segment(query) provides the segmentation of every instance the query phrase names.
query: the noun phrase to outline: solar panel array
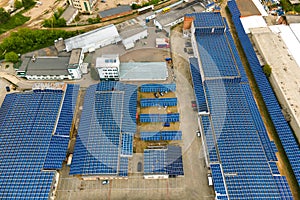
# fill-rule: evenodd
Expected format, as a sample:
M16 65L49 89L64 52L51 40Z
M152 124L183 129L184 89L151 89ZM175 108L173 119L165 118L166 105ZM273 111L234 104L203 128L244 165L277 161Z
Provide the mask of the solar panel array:
M276 162L269 162L269 165L271 169L272 174L275 175L280 175L278 168L276 164Z
M224 181L223 173L222 173L220 164L211 164L210 166L212 173L213 182L214 186L214 189L216 193L217 199L228 199L227 193Z
M121 152L121 156L132 156L133 154L133 134L122 133L122 141Z
M0 189L1 199L48 199L49 194L55 171L42 171L46 154L47 154L52 134L60 107L63 91L59 90L45 90L39 91L23 93L7 94L0 111L1 115L0 122L0 155L1 159L0 166Z
M177 98L148 98L150 99L142 98L144 99L140 99L140 103L141 107L146 107L163 106L177 106Z
M180 118L179 115L179 113L173 113L169 114L140 114L140 122L144 123L145 122L150 122L148 123L157 122L178 122Z
M169 140L181 140L182 138L182 132L180 131L160 131L158 132L140 132L140 136L141 140L148 141L152 141Z
M55 134L58 135L62 135L69 136L71 127L76 104L80 85L68 84L67 87L64 98L62 106L61 111L56 129Z
M133 136L136 131L136 121L135 116L136 112L137 92L137 86L109 81L90 86L87 90L86 93L75 146L70 172L71 175L113 175L126 176L128 172L128 162L125 158L132 155Z
M218 79L205 79L203 84L206 100L209 107L210 116L201 116L201 121L204 134L205 145L213 177L215 190L217 194L216 199L280 199L280 192L275 182L271 169L275 170L274 164L269 165L270 161L276 161L276 157L274 151L274 147L269 139L260 115L254 100L244 72L240 73L239 70L243 66L237 66L237 68L231 68L226 72L228 66L221 62L214 62L220 70L224 70L224 74ZM222 49L219 53L215 54L215 59L221 60L228 56L238 57L237 51L233 45L234 45L231 35L225 32L226 41L218 34L206 33L210 35L208 40L212 40L215 36L216 41L223 40L223 44L227 43L230 54L222 47L214 41L208 44L204 41L208 49ZM205 68L202 55L207 53L207 49L203 48L199 44L198 49L201 62L201 67ZM196 81L197 77L201 77L201 73L194 70L192 73L194 85L198 84L200 80ZM235 64L235 66L241 64L240 59L232 59ZM196 36L196 40L201 45L202 39ZM195 65L194 59L190 59L191 65ZM221 18L220 13L212 15ZM215 20L210 18L207 23ZM212 55L215 51L209 50ZM231 76L239 74L236 77Z
M239 10L235 1L232 0L228 2L228 7L231 13L233 22L235 26L238 36L253 74L266 106L275 127L277 133L281 141L283 147L287 156L299 185L300 185L300 164L299 160L300 156L300 152L299 147L291 129L285 119L281 111L280 106L272 89L266 77L263 72L257 57L250 40L244 30L240 20L240 14Z
M205 34L197 35L196 38L198 46L199 51L201 51L200 57L201 63L202 68L204 73L204 79L211 78L231 77L229 78L240 76L231 50L228 43L227 36L222 33L220 34Z
M199 66L197 58L189 58L190 66L190 70L192 78L194 91L196 97L196 101L198 110L198 112L208 112L208 109L205 97L204 92L201 75L200 74Z
M156 174L154 175L162 174L174 176L177 176L184 175L183 168L181 147L176 146L168 145L166 149L145 149L144 152L144 174Z
M152 92L175 92L176 90L176 84L145 84L140 86L140 91L143 92L147 92L145 93Z
M274 176L275 181L280 192L280 195L281 199L286 200L292 200L294 199L290 190L289 186L287 182L286 177L282 176Z
M65 137L54 135L53 135L50 142L49 149L47 153L43 168L46 169L61 169L62 167L62 162L65 160L69 142L69 137Z

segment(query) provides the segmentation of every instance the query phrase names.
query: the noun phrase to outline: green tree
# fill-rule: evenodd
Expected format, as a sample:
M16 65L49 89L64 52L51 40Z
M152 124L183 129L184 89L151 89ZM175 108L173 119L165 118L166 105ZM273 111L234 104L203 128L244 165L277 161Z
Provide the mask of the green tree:
M266 63L263 67L263 71L267 77L270 77L272 71L271 67L267 64Z
M17 63L19 59L18 55L14 52L9 52L5 54L5 61L8 62Z
M19 9L23 7L23 5L21 1L17 0L14 2L14 7L17 9Z
M0 8L0 24L3 24L7 22L10 18L10 14L3 9L5 8Z
M35 5L36 2L33 0L22 0L22 4L25 9L27 9L34 5Z

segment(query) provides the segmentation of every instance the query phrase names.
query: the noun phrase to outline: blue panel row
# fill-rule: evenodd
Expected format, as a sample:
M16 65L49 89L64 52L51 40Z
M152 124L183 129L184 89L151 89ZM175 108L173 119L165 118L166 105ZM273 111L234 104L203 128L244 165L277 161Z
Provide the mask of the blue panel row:
M160 150L145 149L144 152L144 173L147 174L164 174L166 173L165 168L165 150L158 149Z
M162 131L158 132L141 132L140 135L141 140L150 141L170 140L181 140L182 138L182 132L180 131Z
M126 177L128 176L128 158L126 157L121 157L120 159L119 172L119 176Z
M184 175L182 159L182 154L181 147L169 145L168 144L167 149L145 149L144 152L144 173L147 174L164 174L172 176L177 176Z
M140 122L178 122L180 118L179 115L179 113L173 113L171 114L140 114Z
M182 176L184 175L182 157L182 152L181 147L168 145L167 147L166 156L166 172L168 175L175 176Z
M146 107L163 106L177 106L177 98L153 98L149 99L140 99L141 108L142 107Z
M193 83L195 96L196 96L196 100L198 111L199 112L208 112L208 110L204 93L203 84L202 86L202 81L199 68L198 62L197 58L189 58L190 65L190 69Z
M215 142L213 135L211 124L210 120L208 116L202 116L201 119L203 127L203 129L205 137L206 144L208 157L209 157L209 162L211 163L215 162L219 162L216 149Z
M62 135L69 136L72 123L73 117L75 110L76 103L79 90L79 85L68 84L67 87L65 94L64 99L62 106L61 111L56 129L55 134L58 135Z
M13 199L48 199L49 194L53 178L55 173L42 171L44 162L48 149L50 143L51 137L59 110L63 92L56 90L38 91L14 94L7 95L1 107L0 133L0 150L1 154L0 171L0 198L4 200Z
M123 133L122 136L122 141L121 152L121 156L132 156L133 152L133 134L131 134Z
M68 147L69 139L69 137L64 137L52 135L50 143L48 150L44 164L43 168L46 169L55 169L57 170L62 168L62 162L65 160Z
M280 195L281 199L286 200L293 200L293 197L288 184L285 176L274 176L275 181L280 192Z
M273 175L280 175L278 168L276 164L276 162L269 162L269 164L271 171Z
M176 84L145 84L140 86L140 91L143 92L167 92L165 91L170 92L175 92L176 90Z
M228 199L228 198L225 186L223 175L222 173L220 164L211 164L210 167L211 168L213 181L214 189L217 194L217 199ZM221 197L223 198L218 198Z
M195 28L216 27L223 27L225 28L223 19L224 18L220 17L218 13L211 12L208 12L204 13L199 13L187 14L186 16L190 17L194 17L194 24ZM206 20L209 19L211 20Z
M240 76L238 69L226 36L223 32L222 34L204 34L196 36L198 47L200 54L201 65L204 73L204 79L211 78L231 78ZM221 19L221 14L220 17Z
M240 20L240 13L237 6L236 1L232 0L228 2L228 7L231 13L233 22L235 26L238 36L253 74L269 113L282 144L290 163L299 185L300 185L300 161L299 163L300 152L299 147L293 134L281 111L280 106L277 101L276 97L266 77L263 72L257 57L250 40L244 30Z

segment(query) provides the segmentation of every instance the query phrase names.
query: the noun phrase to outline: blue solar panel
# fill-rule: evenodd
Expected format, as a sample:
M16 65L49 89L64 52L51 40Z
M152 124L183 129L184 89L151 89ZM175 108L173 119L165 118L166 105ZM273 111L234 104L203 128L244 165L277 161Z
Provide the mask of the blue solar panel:
M140 99L141 108L142 107L146 107L163 106L177 106L177 98L153 98L149 99Z
M145 84L140 86L140 91L143 92L166 92L164 91L171 92L169 91L174 92L176 91L176 84Z
M48 150L44 164L43 168L46 169L61 169L62 167L62 162L65 160L68 147L69 139L69 137L65 137L53 135L51 138L50 144Z
M119 172L119 176L123 176L124 177L128 176L128 158L126 157L121 157L120 160Z
M224 181L224 177L223 177L220 164L211 164L210 166L212 173L213 182L214 186L214 189L217 195L216 194L217 199L228 199L228 198L226 190ZM218 198L221 197L223 198Z
M182 154L181 147L168 145L167 147L166 156L166 173L169 175L178 176L182 176L184 175L182 158Z
M147 174L154 174L152 173L159 174L165 174L165 150L157 149L145 149L144 152L144 173Z
M56 129L55 134L58 135L62 135L69 136L72 123L73 117L75 110L76 103L79 90L79 85L68 84L67 87L64 97L64 100L62 106L61 111Z
M233 22L235 26L238 36L253 74L263 98L278 135L280 139L288 158L299 185L300 183L300 165L299 161L300 153L299 147L288 124L284 118L279 105L277 101L276 97L267 79L263 72L257 57L250 40L244 30L240 20L240 13L237 6L235 1L232 0L228 2L228 7L231 13Z
M276 164L276 162L269 162L269 164L271 171L273 175L280 175L278 168Z
M224 27L224 22L222 17L220 17L219 13L209 12L205 12L207 13L198 13L188 14L185 16L193 17L195 18L194 22L194 26L197 28L201 28L210 27L212 28L217 27ZM209 19L211 20L206 20Z
M179 118L179 113L174 113L170 114L140 114L140 122L150 122L148 123L157 122L178 122L180 117Z
M51 137L59 110L63 92L61 91L43 90L45 91L39 91L7 95L1 108L0 141L1 162L0 163L0 193L1 199L47 199L50 191L53 178L55 172L48 172L42 171L44 162L48 149L50 143Z
M203 34L196 36L198 47L200 54L201 65L203 69L204 75L204 79L212 78L229 77L231 78L236 77L240 77L240 75L233 55L226 36L223 32L222 34Z
M118 175L118 171L120 160L120 156L130 156L132 153L132 137L136 130L136 123L135 119L136 107L136 99L137 97L136 86L114 82L102 82L100 83L89 87L86 92L83 108L78 131L78 135L75 146L70 172L71 175L80 174L84 175L101 174ZM121 140L121 133L125 133L123 135L123 140ZM112 91L111 87L115 88Z
M182 138L182 132L180 131L162 131L158 132L140 132L140 136L141 140L150 141L170 140L181 140Z
M209 161L210 163L219 162L219 161L216 149L215 142L213 135L211 124L210 120L208 116L203 116L202 115L201 120L203 126L203 130L206 144L206 149L209 159Z
M173 176L177 176L184 175L183 169L182 158L182 154L181 147L176 146L168 145L166 149L145 149L144 152L144 173L147 174L164 174Z
M291 192L285 176L274 176L275 181L280 192L280 195L281 199L286 200L292 200L294 199Z
M121 156L132 156L133 152L133 134L129 134L123 133L122 136L122 143L121 152Z
M197 58L189 58L190 65L190 69L193 83L195 96L196 96L196 100L198 111L199 112L208 112L208 110L204 93L204 91L201 77L199 67Z

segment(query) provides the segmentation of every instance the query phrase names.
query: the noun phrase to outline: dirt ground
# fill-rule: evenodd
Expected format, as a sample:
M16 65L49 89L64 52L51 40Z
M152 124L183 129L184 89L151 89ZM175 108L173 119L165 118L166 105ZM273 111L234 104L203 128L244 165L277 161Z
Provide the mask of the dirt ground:
M0 3L0 7L4 7L9 6L9 0L1 0Z
M132 51L125 54L120 57L120 62L161 62L166 61L163 59L170 56L168 49L149 48L150 49L144 49L141 51ZM149 56L150 55L152 56Z
M241 14L241 17L244 17L254 15L260 15L260 13L253 2L248 0L238 0L236 1Z

